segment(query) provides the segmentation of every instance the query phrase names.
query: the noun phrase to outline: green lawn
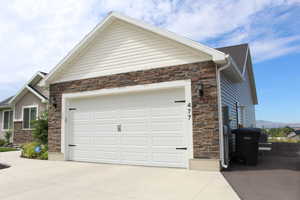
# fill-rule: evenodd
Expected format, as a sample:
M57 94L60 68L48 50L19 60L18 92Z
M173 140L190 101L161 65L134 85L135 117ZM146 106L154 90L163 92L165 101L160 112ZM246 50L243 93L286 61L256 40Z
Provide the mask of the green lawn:
M10 147L0 147L0 152L4 152L13 151L17 151L18 149Z

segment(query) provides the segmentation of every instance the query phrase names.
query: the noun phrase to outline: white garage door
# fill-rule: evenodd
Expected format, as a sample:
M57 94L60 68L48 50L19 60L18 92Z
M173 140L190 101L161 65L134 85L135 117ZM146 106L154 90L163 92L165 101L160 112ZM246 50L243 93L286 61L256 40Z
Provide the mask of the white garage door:
M170 89L164 90L133 93L128 93L120 95L109 95L90 98L83 98L73 99L69 101L68 128L68 158L71 160L92 162L111 163L141 165L154 166L183 167L187 167L187 150L183 149L187 147L186 114L185 103L181 101L185 99L184 89Z

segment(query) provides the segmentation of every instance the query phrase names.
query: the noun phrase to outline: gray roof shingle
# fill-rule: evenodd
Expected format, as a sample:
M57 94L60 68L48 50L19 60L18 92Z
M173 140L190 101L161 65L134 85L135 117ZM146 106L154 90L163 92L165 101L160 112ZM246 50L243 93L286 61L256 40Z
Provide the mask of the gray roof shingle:
M0 102L0 107L7 107L5 106L9 107L9 101L14 97L12 96Z
M243 67L246 59L247 58L247 54L248 44L242 44L238 45L230 46L225 47L217 48L216 49L222 52L230 55L236 63L238 67L241 72L243 71Z

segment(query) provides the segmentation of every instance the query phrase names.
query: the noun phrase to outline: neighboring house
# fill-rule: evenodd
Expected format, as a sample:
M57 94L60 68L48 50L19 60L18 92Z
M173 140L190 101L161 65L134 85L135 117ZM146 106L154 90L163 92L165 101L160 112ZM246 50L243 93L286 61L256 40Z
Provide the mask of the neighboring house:
M1 102L0 103L0 139L4 139L5 132L11 130L13 126L13 111L9 103L9 102L13 97L13 96L6 99Z
M254 106L257 102L256 89L248 45L233 46L219 49L211 48L172 33L140 22L116 13L111 13L89 34L51 71L43 81L43 85L50 88L49 121L48 143L50 160L67 160L157 166L178 167L196 169L219 170L220 166L227 167L228 163L228 139L225 125L235 128L240 124L246 127L255 127L255 115Z
M3 105L2 113L2 121L1 119L2 127L2 132L9 129L13 131L12 139L13 143L17 145L23 144L32 141L32 132L31 121L37 119L40 114L47 109L47 105L49 92L38 85L45 76L47 74L43 72L37 72L24 86L16 95L4 101ZM9 122L6 121L9 119Z

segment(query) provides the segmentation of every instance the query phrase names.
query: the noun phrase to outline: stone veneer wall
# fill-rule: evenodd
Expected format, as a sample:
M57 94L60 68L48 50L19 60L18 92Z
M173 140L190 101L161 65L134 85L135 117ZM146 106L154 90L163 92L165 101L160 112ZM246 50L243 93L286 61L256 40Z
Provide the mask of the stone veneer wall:
M32 131L30 130L23 130L22 127L22 122L14 122L13 139L13 144L15 144L20 145L25 143L32 142L33 140L32 135Z
M139 71L125 73L73 81L51 84L50 87L50 99L55 96L57 103L57 107L50 106L49 113L49 133L48 138L49 148L49 152L61 152L61 98L63 93L69 93L85 91L98 90L106 88L112 88L138 85L155 83L179 80L185 80L190 79L192 84L191 88L192 92L193 127L194 158L208 158L219 159L219 142L218 119L217 83L216 78L216 67L214 63L210 61L208 62L204 62L189 64ZM199 97L197 91L197 83L201 80L204 87L204 96Z

